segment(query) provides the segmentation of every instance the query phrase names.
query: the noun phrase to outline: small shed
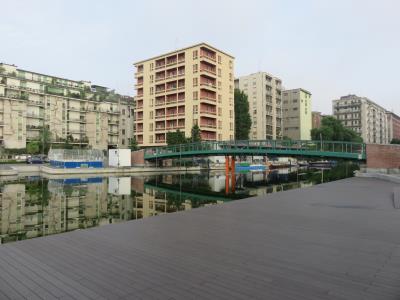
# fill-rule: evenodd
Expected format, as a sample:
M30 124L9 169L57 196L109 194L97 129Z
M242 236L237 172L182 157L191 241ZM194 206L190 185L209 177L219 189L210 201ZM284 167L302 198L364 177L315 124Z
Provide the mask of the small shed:
M131 165L131 150L129 149L109 149L109 166L112 167L130 167Z

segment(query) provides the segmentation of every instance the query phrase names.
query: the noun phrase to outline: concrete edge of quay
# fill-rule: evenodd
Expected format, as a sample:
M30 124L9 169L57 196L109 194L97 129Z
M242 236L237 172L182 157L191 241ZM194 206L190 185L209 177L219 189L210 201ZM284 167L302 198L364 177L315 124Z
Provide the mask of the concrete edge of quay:
M379 179L392 182L395 183L399 183L400 185L400 174L388 174L382 173L377 171L375 172L371 170L368 170L368 172L363 172L357 171L353 174L355 174L355 177L366 178L372 178Z

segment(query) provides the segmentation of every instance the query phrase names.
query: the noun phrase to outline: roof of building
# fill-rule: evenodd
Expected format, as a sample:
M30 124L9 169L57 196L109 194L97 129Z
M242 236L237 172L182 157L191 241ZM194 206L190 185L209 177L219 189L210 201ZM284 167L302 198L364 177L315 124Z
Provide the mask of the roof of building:
M138 61L132 64L137 65L147 61L152 60L163 57L165 56L175 54L173 53L184 51L188 49L200 46L205 46L214 50L222 53L232 58L234 58L235 57L231 55L208 44L204 42L202 42L197 44L183 48L179 49L169 52L159 55L146 59Z
M302 88L297 88L293 89L286 89L281 92L289 92L298 91L302 91L310 95L312 95L312 93L307 90L306 90Z

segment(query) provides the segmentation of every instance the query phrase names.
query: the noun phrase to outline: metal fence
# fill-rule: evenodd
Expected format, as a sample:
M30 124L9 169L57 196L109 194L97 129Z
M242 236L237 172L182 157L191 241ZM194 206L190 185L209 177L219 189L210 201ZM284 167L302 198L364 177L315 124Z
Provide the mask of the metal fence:
M52 167L63 168L99 168L103 167L104 155L102 150L94 149L50 149L48 156L49 160Z

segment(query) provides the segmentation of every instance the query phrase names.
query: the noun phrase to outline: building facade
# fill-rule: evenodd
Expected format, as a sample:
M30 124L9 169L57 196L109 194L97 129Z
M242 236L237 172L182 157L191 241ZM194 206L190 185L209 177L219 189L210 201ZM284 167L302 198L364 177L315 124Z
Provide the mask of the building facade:
M344 126L353 130L360 135L365 143L369 143L388 144L388 125L386 113L386 110L377 104L365 97L359 97L355 95L348 95L332 101L333 109L333 113L336 118L341 121Z
M237 88L244 92L248 97L249 107L249 111L252 123L249 135L249 138L254 140L277 139L282 139L282 97L281 99L282 84L281 80L265 72L259 72L245 76L241 76L235 80L235 88Z
M283 93L283 135L291 139L298 140L311 140L312 118L312 100L311 93L304 89L298 88L300 89L284 90Z
M166 145L166 133L179 130L184 132L186 137L191 136L191 129L196 124L200 127L202 140L234 140L234 57L204 43L192 46L135 63L136 92L135 101L136 116L135 121L135 138L140 146L159 146Z
M321 112L313 111L312 112L312 129L316 128L320 128L321 126L322 116Z
M67 142L76 147L84 147L88 146L95 149L106 149L110 147L127 147L133 135L133 98L117 94L104 87L94 85L86 81L76 81L23 70L13 65L0 63L0 142L3 148L14 149L25 148L30 141L39 141L41 131L45 126L51 132L51 144L62 144Z
M396 115L395 113L387 111L388 131L388 143L389 143L394 139L400 140L400 116Z

